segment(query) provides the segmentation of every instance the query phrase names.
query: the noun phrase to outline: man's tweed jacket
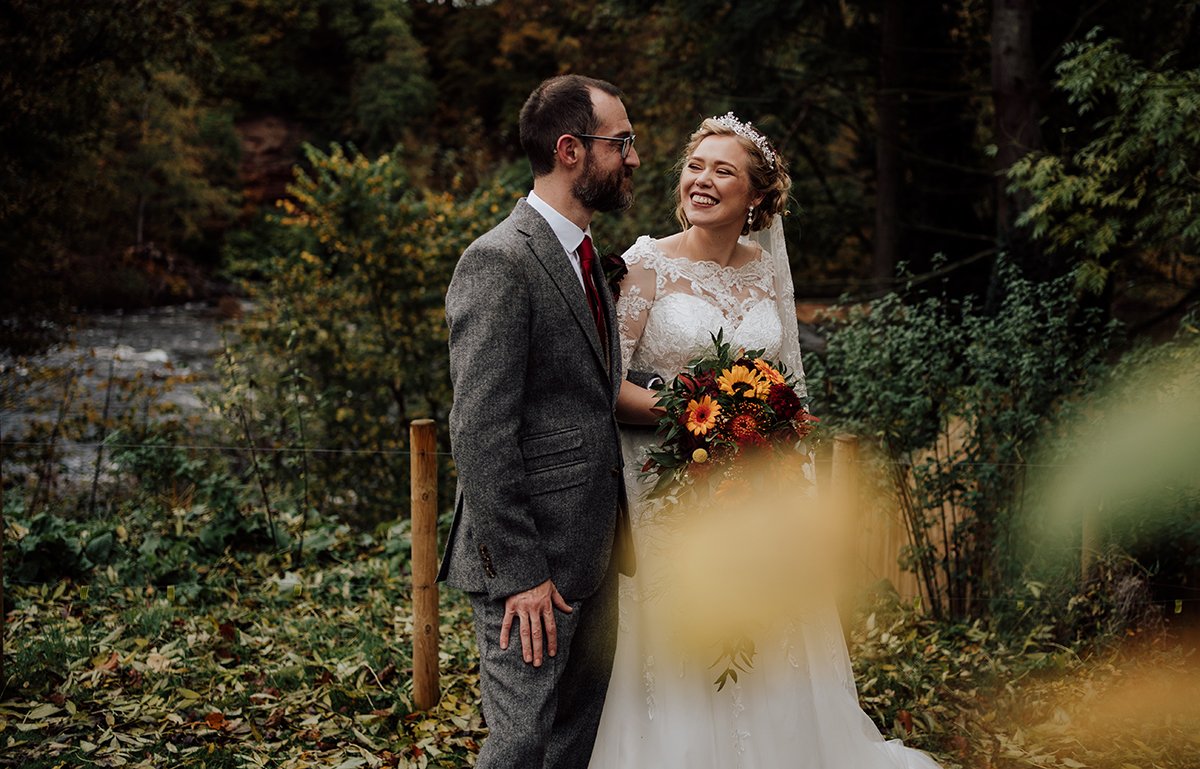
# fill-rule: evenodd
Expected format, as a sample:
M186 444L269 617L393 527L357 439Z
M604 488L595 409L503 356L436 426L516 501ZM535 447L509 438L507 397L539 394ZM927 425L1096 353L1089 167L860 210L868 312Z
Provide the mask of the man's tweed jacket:
M446 298L453 400L449 431L458 474L454 519L439 576L449 585L501 599L551 580L567 601L587 598L598 588L614 556L622 573L633 573L633 554L614 408L621 377L619 340L611 293L602 279L598 286L606 317L607 339L601 340L578 278L551 226L522 199L507 219L467 248L457 265Z

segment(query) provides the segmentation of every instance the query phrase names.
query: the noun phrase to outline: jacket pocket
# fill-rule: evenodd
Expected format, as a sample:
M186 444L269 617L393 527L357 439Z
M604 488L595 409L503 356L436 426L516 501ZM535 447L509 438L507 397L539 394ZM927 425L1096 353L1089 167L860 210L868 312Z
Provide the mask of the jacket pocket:
M522 439L519 444L526 472L530 473L581 460L580 452L583 442L582 432L579 427L573 426L557 430L530 435Z
M526 485L530 496L537 496L554 492L559 492L583 485L588 479L588 464L581 459L575 459L568 462L546 466L534 471L526 471Z

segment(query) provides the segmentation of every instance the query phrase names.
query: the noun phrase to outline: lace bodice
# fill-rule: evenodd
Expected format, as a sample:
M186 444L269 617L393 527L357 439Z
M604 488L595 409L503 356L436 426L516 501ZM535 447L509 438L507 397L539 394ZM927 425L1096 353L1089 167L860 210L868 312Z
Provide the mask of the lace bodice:
M692 260L685 256L668 256L650 236L642 236L623 256L630 271L622 283L617 312L624 369L658 374L668 380L684 369L690 361L712 349L711 335L723 328L724 338L736 347L765 350L766 358L778 359L783 333L776 305L772 260L767 252L738 267L724 267L713 262Z

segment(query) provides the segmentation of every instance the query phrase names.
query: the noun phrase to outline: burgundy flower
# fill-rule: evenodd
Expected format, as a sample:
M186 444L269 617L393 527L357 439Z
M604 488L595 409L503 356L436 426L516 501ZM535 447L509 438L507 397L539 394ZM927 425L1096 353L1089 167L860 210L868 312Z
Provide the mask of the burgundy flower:
M709 371L699 375L694 378L694 384L696 392L706 392L710 394L715 394L717 389L715 372Z
M609 286L614 299L620 299L620 283L629 270L621 255L604 253L599 256L605 279Z
M770 389L767 400L767 404L775 413L780 420L791 420L803 409L799 398L791 387L787 385L774 384Z

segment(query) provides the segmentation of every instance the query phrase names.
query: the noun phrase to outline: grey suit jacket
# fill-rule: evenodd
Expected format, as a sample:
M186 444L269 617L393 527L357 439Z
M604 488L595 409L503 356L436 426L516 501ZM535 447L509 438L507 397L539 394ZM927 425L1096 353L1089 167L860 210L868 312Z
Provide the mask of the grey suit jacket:
M445 300L454 398L450 416L451 443L458 474L454 520L438 577L449 585L500 599L550 580L569 601L586 598L597 590L613 557L624 574L633 572L633 557L615 412L616 397L621 380L619 342L612 297L603 280L598 287L607 317L608 339L601 340L578 278L549 224L522 199L507 219L473 243L459 259Z

